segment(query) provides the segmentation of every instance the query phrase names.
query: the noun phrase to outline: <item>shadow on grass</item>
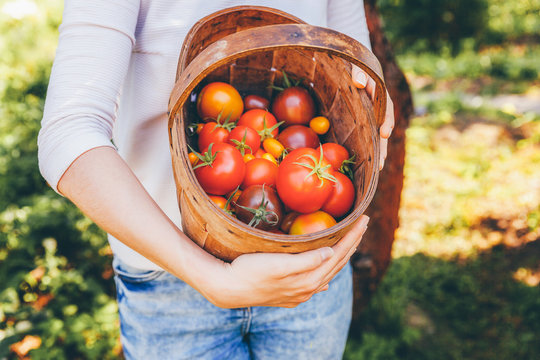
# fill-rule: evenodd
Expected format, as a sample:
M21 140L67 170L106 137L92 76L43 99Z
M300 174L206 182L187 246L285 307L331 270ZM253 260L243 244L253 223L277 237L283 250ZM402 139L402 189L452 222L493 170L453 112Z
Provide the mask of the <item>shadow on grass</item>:
M526 271L538 274L540 254L540 238L517 247L497 246L478 254L475 258L446 260L421 254L395 259L389 268L373 299L357 323L353 324L344 359L540 359L540 343L537 338L540 333L540 289L538 283L528 284L517 279L516 273Z

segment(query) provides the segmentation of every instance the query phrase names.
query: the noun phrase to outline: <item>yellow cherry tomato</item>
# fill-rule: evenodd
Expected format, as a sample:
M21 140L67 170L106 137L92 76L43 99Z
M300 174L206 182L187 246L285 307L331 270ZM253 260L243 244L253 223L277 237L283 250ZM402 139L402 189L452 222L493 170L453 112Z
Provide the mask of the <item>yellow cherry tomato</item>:
M263 141L263 147L266 152L270 154L275 158L279 158L282 154L285 149L283 145L276 139L272 138L268 138Z
M310 121L309 125L312 130L319 135L323 135L324 134L328 131L330 126L330 122L326 117L322 116L319 116L314 118Z
M243 157L244 162L246 163L256 158L255 157L253 154L248 154L246 153Z
M266 159L272 162L277 165L278 165L276 158L271 154L267 152L266 151L263 155L262 153L262 158Z
M190 152L188 155L189 160L192 166L195 166L197 164L199 160L197 156L196 156L194 152Z

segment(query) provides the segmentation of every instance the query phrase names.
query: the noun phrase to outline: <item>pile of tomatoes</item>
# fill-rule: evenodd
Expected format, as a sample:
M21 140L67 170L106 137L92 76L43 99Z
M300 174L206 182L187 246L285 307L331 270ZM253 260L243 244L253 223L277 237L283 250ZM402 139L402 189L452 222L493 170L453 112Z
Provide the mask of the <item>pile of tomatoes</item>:
M329 228L351 211L355 198L355 188L351 180L350 165L354 164L354 159L344 147L336 143L322 143L319 136L325 134L331 125L329 120L322 116L316 116L316 106L313 98L305 88L291 83L284 73L284 86L272 101L257 95L248 95L244 99L232 85L222 82L213 82L206 85L197 96L196 106L200 122L190 125L196 138L198 150L190 147L189 158L195 174L201 186L211 199L224 211L253 227L277 233L296 235L315 232Z

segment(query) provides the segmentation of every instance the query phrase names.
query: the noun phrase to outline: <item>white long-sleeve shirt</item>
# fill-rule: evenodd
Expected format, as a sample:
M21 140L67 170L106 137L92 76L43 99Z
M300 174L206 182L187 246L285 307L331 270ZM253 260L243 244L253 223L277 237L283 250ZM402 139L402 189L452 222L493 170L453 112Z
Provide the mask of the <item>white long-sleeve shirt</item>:
M205 1L187 0L66 0L56 56L52 70L38 142L39 165L42 175L55 190L61 177L75 159L88 150L103 146L115 147L149 193L176 225L182 226L172 169L167 128L167 105L174 82L180 48L188 31L200 18L224 8L239 5L258 5L276 8L296 16L310 24L332 28L353 37L369 47L369 38L362 0L281 0L273 1L257 0L245 1L223 0ZM139 269L159 269L159 267L110 235L109 240L113 252L124 262Z

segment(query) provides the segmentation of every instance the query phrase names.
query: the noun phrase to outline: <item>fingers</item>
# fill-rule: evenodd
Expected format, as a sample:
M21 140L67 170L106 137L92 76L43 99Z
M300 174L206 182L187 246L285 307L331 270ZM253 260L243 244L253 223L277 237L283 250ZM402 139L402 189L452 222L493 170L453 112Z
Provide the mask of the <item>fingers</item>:
M354 240L353 245L348 249L346 254L341 258L339 260L329 272L324 275L321 288L329 282L346 264L349 260L351 256L355 253L360 242L364 234L367 229L367 221L363 222L359 222L346 236L351 236Z
M365 88L368 82L368 77L366 73L361 69L355 65L353 65L352 68L352 79L354 84L357 88L361 89Z
M281 254L281 256L274 256L273 260L280 263L275 267L279 270L276 273L277 277L285 277L301 273L308 272L317 268L324 262L334 256L334 250L329 247L325 247L293 255L287 254Z
M389 138L391 134L395 124L394 111L394 105L387 91L387 99L385 116L385 120L383 124L381 125L380 132L381 137L388 139Z
M388 139L381 136L380 141L380 154L379 167L379 171L383 169L387 155L387 151Z

